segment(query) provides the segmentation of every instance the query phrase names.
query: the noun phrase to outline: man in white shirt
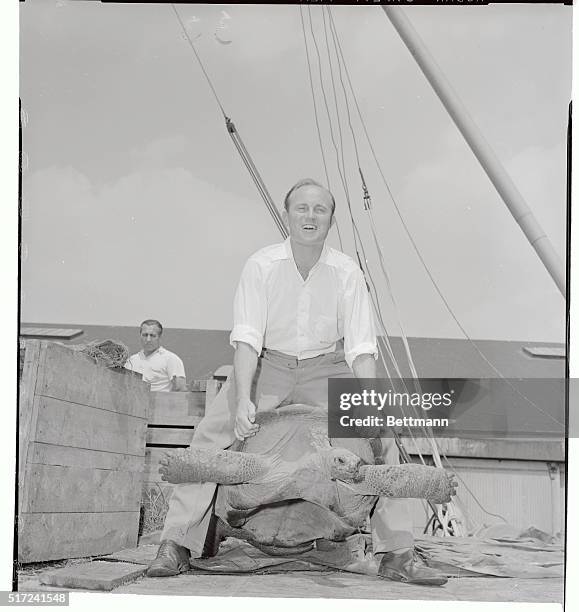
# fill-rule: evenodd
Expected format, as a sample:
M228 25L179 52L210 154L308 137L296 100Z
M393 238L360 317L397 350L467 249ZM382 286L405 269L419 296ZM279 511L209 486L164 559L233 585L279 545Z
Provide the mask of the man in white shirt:
M187 391L185 370L182 360L175 354L161 346L161 338L163 330L161 323L157 320L149 319L141 322L140 331L141 351L131 356L127 361L124 367L141 374L144 381L150 383L150 391Z
M290 237L283 243L266 247L251 256L244 267L234 300L234 326L229 340L235 349L233 372L194 433L192 446L227 449L236 439L243 439L257 433L256 412L296 403L327 407L327 379L333 377L376 378L376 337L368 292L362 272L350 257L327 246L325 240L334 220L335 199L328 190L311 179L304 179L292 187L285 198L283 216ZM211 517L211 506L216 486L212 483L176 485L170 502L158 554L146 573L150 576L174 575L189 569L189 556L202 556ZM426 584L445 584L446 578L420 564L414 555L411 517L404 500L380 498L371 518L374 552L379 555L380 575L399 581ZM392 439L385 439L385 462L398 464L398 451Z

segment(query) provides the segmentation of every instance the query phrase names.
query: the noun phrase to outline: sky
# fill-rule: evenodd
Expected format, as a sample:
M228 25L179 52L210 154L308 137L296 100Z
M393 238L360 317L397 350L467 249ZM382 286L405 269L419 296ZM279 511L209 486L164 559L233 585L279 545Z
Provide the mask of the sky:
M230 329L232 296L244 261L255 250L279 240L279 235L225 129L222 116L170 5L28 0L20 6L20 94L25 111L22 246L22 320L26 322L132 325L152 316L168 327ZM463 338L454 316L471 338L564 341L566 303L380 7L346 6L331 9L356 98L382 170L402 216L453 314L449 313L412 248L373 159L350 94L348 106L362 169L371 195L376 229L394 299L392 303L369 226L334 51L330 42L333 73L329 69L322 8L303 8L320 129L345 252L354 255L351 224L328 125L326 103L330 113L335 141L340 144L333 92L337 92L346 174L352 208L379 293L389 334ZM498 4L484 7L409 7L405 12L538 219L563 261L565 257L566 112L571 95L571 6ZM179 6L179 10L228 116L233 119L275 202L280 206L287 189L302 176L326 180L318 141L299 6ZM339 248L338 235L333 231L329 243ZM321 58L319 65L309 18Z

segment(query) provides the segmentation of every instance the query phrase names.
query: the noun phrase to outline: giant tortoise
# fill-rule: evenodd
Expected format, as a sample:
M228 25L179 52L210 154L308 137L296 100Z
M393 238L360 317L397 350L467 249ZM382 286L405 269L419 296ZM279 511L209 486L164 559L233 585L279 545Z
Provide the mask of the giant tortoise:
M317 540L339 542L362 530L379 496L421 498L437 503L449 502L455 491L456 481L446 470L417 464L387 465L377 463L371 441L367 439L329 439L327 435L327 412L323 409L297 404L257 413L255 421L261 426L257 434L233 445L229 450L191 448L172 451L161 461L160 471L164 480L174 483L213 482L220 484L214 513L226 523L229 534L246 540L269 554L285 555L310 550Z

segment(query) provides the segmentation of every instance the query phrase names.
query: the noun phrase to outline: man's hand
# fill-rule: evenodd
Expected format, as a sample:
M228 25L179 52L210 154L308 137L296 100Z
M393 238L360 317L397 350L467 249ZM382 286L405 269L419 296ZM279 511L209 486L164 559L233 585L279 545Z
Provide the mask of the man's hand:
M188 391L185 377L181 377L173 376L172 381L172 391L177 392L186 392Z
M259 429L259 425L255 424L256 406L248 399L242 399L238 401L236 418L234 430L235 435L238 440L243 440L248 437L255 435Z

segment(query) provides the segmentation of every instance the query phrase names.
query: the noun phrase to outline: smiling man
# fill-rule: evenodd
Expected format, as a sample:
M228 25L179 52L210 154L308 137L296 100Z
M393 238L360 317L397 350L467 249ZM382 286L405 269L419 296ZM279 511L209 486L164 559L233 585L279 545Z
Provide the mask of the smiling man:
M250 257L244 266L234 300L234 326L229 340L235 349L233 373L221 390L193 435L192 447L227 449L237 439L255 435L258 429L255 419L256 412L299 403L327 408L327 378L376 378L377 342L367 287L361 270L350 257L326 245L325 240L334 221L335 200L328 190L312 179L304 179L295 184L286 195L282 214L290 236L285 242L265 247ZM157 557L148 568L148 576L175 575L188 569L190 555L198 557L213 547L212 508L216 485L212 483L175 485L169 505ZM411 518L405 500L395 500L383 497L378 501L371 518L373 544L381 576L399 581L426 584L444 584L447 579L421 563L414 554ZM386 463L398 463L398 451L392 439L387 439L384 456Z
M151 318L142 322L140 326L140 339L142 350L129 358L124 367L141 374L144 381L150 383L150 391L187 391L184 366L182 360L175 354L161 346L161 339L163 328L160 322Z

